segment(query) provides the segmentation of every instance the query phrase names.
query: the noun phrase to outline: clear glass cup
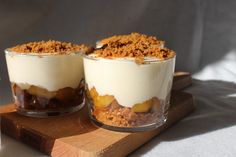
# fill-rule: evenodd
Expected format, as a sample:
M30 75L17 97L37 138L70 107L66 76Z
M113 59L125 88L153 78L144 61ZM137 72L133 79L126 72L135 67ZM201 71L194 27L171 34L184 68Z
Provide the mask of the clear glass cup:
M82 108L85 102L84 97L84 79L83 60L80 53L63 54L47 54L25 53L19 53L13 52L7 49L5 51L5 55L8 69L9 77L11 84L14 101L16 106L17 112L23 115L34 117L44 117L55 116L64 114L74 112Z
M148 64L138 64L133 60L115 59L93 58L89 56L84 56L84 64L86 96L86 100L88 104L90 116L91 120L96 124L107 129L118 131L127 131L129 132L144 131L156 128L164 124L166 120L169 106L170 95L174 73L175 63L175 56L165 60L150 60Z

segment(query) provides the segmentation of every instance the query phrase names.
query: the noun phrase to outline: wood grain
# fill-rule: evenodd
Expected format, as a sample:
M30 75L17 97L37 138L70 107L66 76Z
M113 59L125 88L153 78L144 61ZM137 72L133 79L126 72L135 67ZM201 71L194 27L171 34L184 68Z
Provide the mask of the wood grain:
M66 116L56 117L52 117L44 119L36 118L31 118L19 115L15 111L14 105L12 104L0 108L1 120L1 128L2 132L39 150L47 154L57 157L93 157L98 156L107 157L124 156L131 152L158 134L163 131L188 114L194 109L192 95L179 91L172 91L171 104L167 122L161 127L152 131L135 133L114 132L97 127L90 122L87 113L87 107L85 107L80 111ZM173 89L177 83L179 89L185 87L190 84L183 81L181 80L184 79L190 81L185 77L192 77L189 75L174 81ZM177 73L175 77L180 77ZM182 85L177 82L182 81Z

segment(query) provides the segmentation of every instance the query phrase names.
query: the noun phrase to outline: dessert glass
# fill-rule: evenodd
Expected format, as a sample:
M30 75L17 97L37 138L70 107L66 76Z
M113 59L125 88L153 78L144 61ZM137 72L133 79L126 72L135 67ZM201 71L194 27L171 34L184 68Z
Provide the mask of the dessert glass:
M5 49L5 55L8 69L9 77L11 84L14 101L16 106L17 112L23 115L34 117L45 117L61 115L66 113L70 113L78 110L84 106L84 84L83 61L80 53L60 54L52 54L22 53L18 53L14 52L9 49Z
M137 64L133 59L114 59L96 58L88 56L84 56L84 65L86 88L86 97L89 107L90 119L96 124L107 129L118 131L128 131L130 132L143 131L156 128L164 124L166 120L169 106L170 94L171 90L175 64L175 54L173 57L163 60L149 60L147 64Z

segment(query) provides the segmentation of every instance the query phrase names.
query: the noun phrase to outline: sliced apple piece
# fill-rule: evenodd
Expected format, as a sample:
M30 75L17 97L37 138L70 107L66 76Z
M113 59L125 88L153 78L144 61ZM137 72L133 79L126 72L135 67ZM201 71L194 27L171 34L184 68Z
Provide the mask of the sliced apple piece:
M49 99L55 97L57 93L55 92L50 92L47 90L43 88L40 88L36 86L29 86L31 87L27 90L30 94L35 95L41 97L43 97Z
M132 107L132 111L136 113L143 112L148 112L152 106L152 99L148 100L142 103L138 103L136 104Z
M98 96L94 99L94 103L95 107L102 108L104 108L108 106L115 100L114 96L106 95L104 96Z
M91 88L89 92L91 97L94 99L98 96L98 93L94 87L92 88Z

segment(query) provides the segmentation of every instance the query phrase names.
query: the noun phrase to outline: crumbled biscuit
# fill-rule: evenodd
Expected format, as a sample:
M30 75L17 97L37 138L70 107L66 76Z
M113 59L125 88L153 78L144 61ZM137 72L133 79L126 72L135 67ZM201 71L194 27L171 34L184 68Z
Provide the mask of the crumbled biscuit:
M143 63L144 59L144 57L154 57L162 60L166 59L171 58L175 56L175 52L169 49L165 48L163 48L164 42L159 40L155 37L137 33L132 33L128 35L124 35L114 36L104 39L97 43L98 47L101 47L97 49L93 52L99 57L108 58L112 59L113 58L119 58L128 57L135 58L136 63L141 64Z
M125 107L120 106L115 100L110 106L110 108L106 109L101 109L94 107L92 114L97 120L107 125L115 126L120 127L135 127L149 124L154 123L158 120L158 116L159 116L157 112L151 113L152 112L137 113L133 112L131 108Z
M53 40L49 40L47 41L31 42L13 47L8 50L19 53L34 53L43 54L47 53L58 54L67 54L74 53L78 52L88 54L92 52L93 50L94 49L90 46L84 45L85 44L80 45L72 44L72 43L57 41Z

